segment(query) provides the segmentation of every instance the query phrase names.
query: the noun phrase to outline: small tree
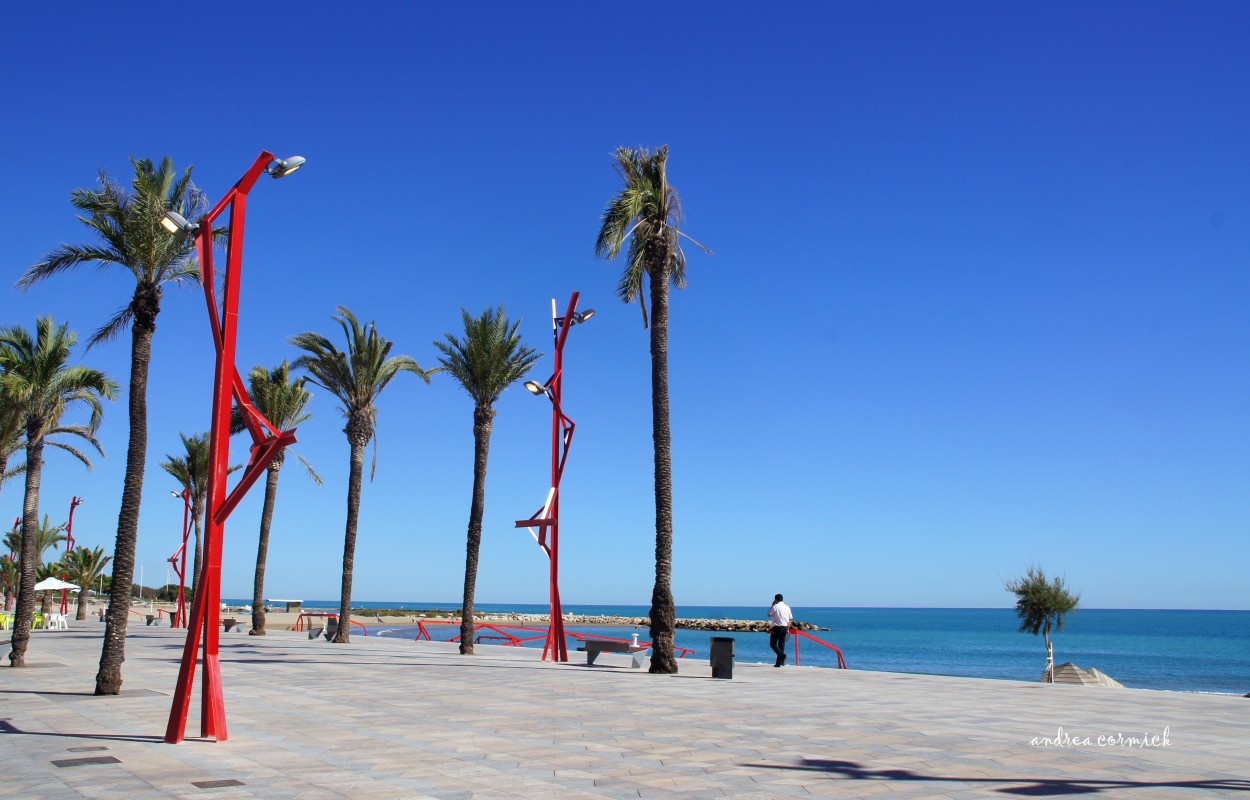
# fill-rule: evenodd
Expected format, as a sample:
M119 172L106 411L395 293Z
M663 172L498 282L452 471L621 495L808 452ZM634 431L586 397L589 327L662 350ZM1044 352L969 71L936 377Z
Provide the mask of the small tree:
M66 554L63 560L67 568L68 580L79 586L77 605L76 620L85 620L87 615L87 594L91 587L97 583L105 567L111 560L111 556L105 555L102 547L90 548L79 546Z
M1036 635L1040 632L1043 636L1049 657L1052 651L1049 636L1052 626L1056 632L1062 631L1066 615L1072 613L1079 605L1080 595L1068 590L1060 576L1049 581L1040 565L1031 565L1023 578L1005 582L1006 590L1017 595L1016 610L1021 622L1019 630ZM1053 670L1048 675L1049 682L1053 682Z

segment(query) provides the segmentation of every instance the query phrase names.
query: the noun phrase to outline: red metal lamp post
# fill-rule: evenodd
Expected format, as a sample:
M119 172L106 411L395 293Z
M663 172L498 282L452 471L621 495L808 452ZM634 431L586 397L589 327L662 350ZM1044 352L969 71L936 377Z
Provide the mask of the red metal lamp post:
M201 275L216 356L214 376L204 543L200 581L195 594L175 693L164 741L175 744L183 740L195 674L202 644L201 736L227 741L227 732L219 662L221 571L225 520L279 452L295 442L295 430L279 431L253 405L237 367L236 360L241 263L247 195L263 173L279 179L299 169L305 161L301 156L280 160L263 150L249 170L196 225L173 212L167 212L161 223L179 237L195 236ZM227 494L231 408L237 404L253 443L249 460L237 485ZM229 208L224 295L218 304L213 260L213 223Z
M71 500L68 520L66 526L66 546L65 553L68 555L73 549L75 545L75 540L72 533L74 508L83 503L83 499L74 495ZM62 614L68 614L68 593L66 589L62 589L61 599L59 611ZM67 576L63 574L61 580L68 580Z
M562 410L563 349L569 331L573 325L584 322L594 315L593 309L577 313L578 292L573 292L563 317L557 316L556 303L552 300L553 335L555 346L555 367L552 375L543 385L531 380L525 383L526 388L534 394L547 396L552 402L551 484L545 504L529 519L516 521L516 527L538 528L538 533L531 532L549 559L550 623L543 654L544 661L550 651L553 662L568 662L568 657L558 583L559 553L559 515L560 485L576 425Z
M180 546L168 560L179 579L179 586L175 611L171 621L171 627L186 627L187 623L185 595L185 582L188 538L191 531L191 499L189 490L185 488L182 492L170 491L173 497L182 499L184 507L181 541Z

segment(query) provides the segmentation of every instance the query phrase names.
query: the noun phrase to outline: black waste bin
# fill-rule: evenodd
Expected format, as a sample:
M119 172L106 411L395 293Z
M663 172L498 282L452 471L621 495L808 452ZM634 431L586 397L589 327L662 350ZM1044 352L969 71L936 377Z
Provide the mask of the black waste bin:
M731 637L710 637L710 661L713 678L732 679L735 651L735 639Z

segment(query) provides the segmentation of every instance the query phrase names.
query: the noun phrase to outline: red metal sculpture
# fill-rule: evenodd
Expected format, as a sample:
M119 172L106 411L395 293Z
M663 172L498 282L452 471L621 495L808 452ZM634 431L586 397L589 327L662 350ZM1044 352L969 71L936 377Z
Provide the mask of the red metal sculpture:
M192 521L190 516L191 506L190 489L185 489L181 492L171 492L172 496L183 499L184 511L180 546L168 560L179 579L179 586L175 611L171 618L171 628L186 627L187 621L185 595L185 583L187 552L187 545L191 529Z
M241 263L247 195L263 172L279 178L300 168L304 158L277 160L272 153L262 152L248 171L195 226L173 213L167 213L163 222L172 233L196 238L200 268L200 280L208 308L210 325L216 353L201 577L196 589L175 693L165 736L166 743L182 742L201 644L203 648L202 669L201 737L228 740L219 665L221 575L224 522L278 453L295 441L295 430L280 431L254 407L236 365L236 354ZM249 460L237 485L227 494L231 408L236 404L253 443ZM215 291L216 278L213 262L213 223L229 207L224 293L219 306Z
M542 657L544 661L550 652L553 661L568 662L568 657L558 582L559 556L559 515L560 485L576 424L562 411L563 347L572 326L590 319L594 313L593 308L581 313L576 312L579 293L573 292L565 313L562 317L557 316L556 301L552 300L553 335L555 350L555 367L552 375L543 385L533 381L526 382L526 388L536 394L544 394L553 402L552 437L551 485L544 505L528 519L515 521L516 527L538 528L538 533L531 532L549 559L550 623Z
M72 533L74 509L83 502L82 498L74 496L71 499L68 520L66 526L66 545L65 552L67 556L73 549L75 545L75 540ZM62 614L68 614L68 590L62 589L61 599L59 611ZM61 580L68 580L68 576L62 573Z

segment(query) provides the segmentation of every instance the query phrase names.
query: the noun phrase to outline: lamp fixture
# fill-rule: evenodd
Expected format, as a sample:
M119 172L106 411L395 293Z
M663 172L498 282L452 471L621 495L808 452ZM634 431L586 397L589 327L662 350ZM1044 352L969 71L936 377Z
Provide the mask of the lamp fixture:
M284 177L291 174L301 168L305 164L306 160L303 156L293 156L285 159L276 159L266 170L267 174L276 179Z
M170 210L163 215L160 221L162 226L170 233L175 235L179 242L184 241L198 232L199 226L188 221L178 213Z
M588 309L584 311L575 313L570 317L570 326L585 322L592 318L596 313L594 309ZM564 320L558 317L555 321L558 326L562 325Z
M547 394L547 389L541 384L530 379L523 384L526 389L535 395L542 395Z

